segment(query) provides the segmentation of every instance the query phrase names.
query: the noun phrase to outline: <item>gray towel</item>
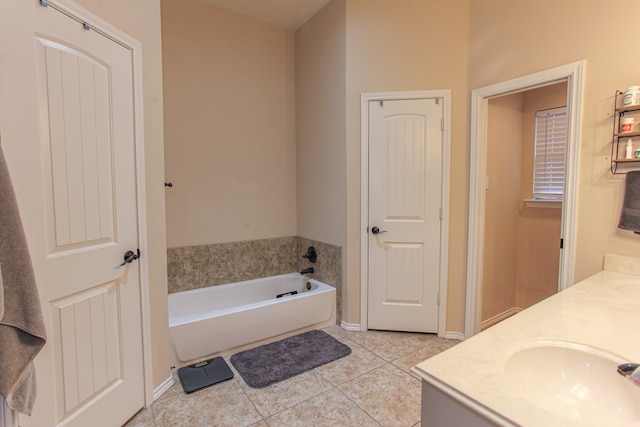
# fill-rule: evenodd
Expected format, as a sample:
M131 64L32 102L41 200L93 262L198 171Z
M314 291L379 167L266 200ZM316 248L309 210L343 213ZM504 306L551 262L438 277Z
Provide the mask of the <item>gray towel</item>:
M35 401L36 387L33 360L46 343L46 333L35 278L14 192L2 149L0 146L0 296L0 383L0 395L5 398L9 407L19 412L30 415Z
M618 227L619 228L632 231L637 234L640 234L640 171L631 171L626 174L625 191L621 215Z

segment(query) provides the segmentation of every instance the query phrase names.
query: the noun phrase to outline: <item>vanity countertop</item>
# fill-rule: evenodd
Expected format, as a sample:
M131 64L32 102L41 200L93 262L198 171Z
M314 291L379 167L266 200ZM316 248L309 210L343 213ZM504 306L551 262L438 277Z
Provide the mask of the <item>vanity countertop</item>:
M426 383L498 425L549 426L554 425L573 426L582 424L541 409L523 397L507 383L504 373L505 363L512 354L531 343L540 340L559 340L585 344L619 356L629 362L640 363L640 334L637 328L640 323L640 259L606 254L604 270L537 304L499 323L442 353L418 364L413 370ZM611 375L618 375L613 367ZM639 421L632 426L640 426Z

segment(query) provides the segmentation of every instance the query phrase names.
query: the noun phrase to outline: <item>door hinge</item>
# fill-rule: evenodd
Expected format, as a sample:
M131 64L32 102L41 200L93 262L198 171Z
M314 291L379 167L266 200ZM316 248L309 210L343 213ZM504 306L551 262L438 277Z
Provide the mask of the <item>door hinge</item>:
M561 238L560 241L560 249L563 249L563 238Z
M439 307L440 303L440 294L438 291L437 298L437 304Z
M445 126L444 119L441 119L441 131L444 131L445 130Z
M441 207L439 210L439 219L442 220L443 218L443 210Z

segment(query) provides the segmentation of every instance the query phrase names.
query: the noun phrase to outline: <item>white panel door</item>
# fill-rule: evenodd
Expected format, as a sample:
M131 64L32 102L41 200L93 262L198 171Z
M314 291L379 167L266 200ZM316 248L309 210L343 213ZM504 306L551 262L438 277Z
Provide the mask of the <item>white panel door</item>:
M429 99L369 101L369 175L368 320L368 328L373 329L422 332L437 332L441 225L440 215L441 203L441 172L443 133L442 129L443 109L442 98Z
M120 425L142 408L144 401L140 283L138 262L118 268L125 252L138 247L133 78L132 51L51 7L43 7L35 0L0 0L0 88L0 133L20 206L32 256L49 339L45 349L37 359L38 396L32 417L24 419L25 425L106 426Z

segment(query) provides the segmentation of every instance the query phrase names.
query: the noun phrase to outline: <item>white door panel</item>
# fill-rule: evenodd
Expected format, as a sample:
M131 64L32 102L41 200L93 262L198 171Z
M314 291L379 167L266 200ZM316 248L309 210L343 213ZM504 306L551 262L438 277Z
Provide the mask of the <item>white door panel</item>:
M441 167L443 133L441 129L443 114L442 101L438 99L374 101L369 103L369 228L377 227L382 231L377 234L369 233L369 279L368 328L436 333L438 325L438 301L440 254Z
M10 170L29 168L28 174L16 172L14 181L32 256L48 335L47 347L36 360L38 396L32 417L24 419L24 425L108 426L120 425L142 408L144 401L140 283L138 263L117 268L127 250L136 250L138 242L132 51L51 7L42 7L37 0L0 0L0 39L12 41L0 44L0 131Z

